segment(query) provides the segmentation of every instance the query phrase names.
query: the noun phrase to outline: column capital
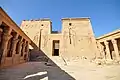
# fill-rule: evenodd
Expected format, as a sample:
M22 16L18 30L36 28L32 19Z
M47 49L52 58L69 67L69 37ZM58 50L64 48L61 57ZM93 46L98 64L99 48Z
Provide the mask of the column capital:
M108 41L104 41L104 44L107 45L110 43Z
M13 36L5 33L3 35L3 41L7 41Z
M21 46L23 43L22 41L19 42Z
M14 37L16 39L18 39L19 34L15 34Z
M113 39L111 40L113 44L117 44L117 40Z
M13 31L12 30L9 26L8 28L5 28L5 32L3 33L9 34Z
M27 45L25 44L27 43L23 42L23 46Z
M13 42L13 43L17 43L19 40L20 39L15 39L14 37Z

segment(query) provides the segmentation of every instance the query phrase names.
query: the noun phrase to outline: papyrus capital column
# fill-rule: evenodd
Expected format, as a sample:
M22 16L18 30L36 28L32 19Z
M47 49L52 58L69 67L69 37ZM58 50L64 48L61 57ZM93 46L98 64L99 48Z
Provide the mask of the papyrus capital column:
M9 39L13 36L11 35L10 34L12 30L12 29L9 28L8 30L3 33L2 41L0 53L2 57L1 59L3 60L0 62L4 63L7 51L7 47Z
M112 41L115 53L117 61L118 60L120 60L119 51L118 52L117 40L113 39L110 41Z
M106 49L106 59L111 59L109 47L109 42L105 41L104 42Z
M26 42L26 57L28 62L29 60L29 54L30 56L29 51L29 44L30 43Z
M0 43L2 40L3 29L0 28Z
M20 55L21 55L22 43L23 45L22 39L20 40L19 41L17 53Z
M23 47L21 48L23 48L22 52L24 55L25 50L26 42L23 42Z
M8 42L9 40L9 39L13 36L5 33L3 35L2 42L3 40L2 44L1 49L4 49L6 52Z
M29 43L28 42L26 43L27 53L29 52Z
M12 44L11 51L13 55L12 57L14 57L15 52L16 53L15 49L16 51L16 45L19 40L18 38L18 34L17 34L15 35L14 36L14 37L12 41Z
M0 24L1 26L2 22L0 19Z
M0 26L2 23L2 16L0 14Z

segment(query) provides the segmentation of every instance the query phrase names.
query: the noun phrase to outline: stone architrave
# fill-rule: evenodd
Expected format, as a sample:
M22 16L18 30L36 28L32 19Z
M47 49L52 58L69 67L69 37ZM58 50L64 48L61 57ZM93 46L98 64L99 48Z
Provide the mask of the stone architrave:
M111 59L109 47L109 42L105 41L104 44L105 42L106 52L106 56L107 54L106 59L110 60Z
M112 40L112 41L115 53L117 61L118 60L120 60L119 51L118 52L117 40L113 39Z

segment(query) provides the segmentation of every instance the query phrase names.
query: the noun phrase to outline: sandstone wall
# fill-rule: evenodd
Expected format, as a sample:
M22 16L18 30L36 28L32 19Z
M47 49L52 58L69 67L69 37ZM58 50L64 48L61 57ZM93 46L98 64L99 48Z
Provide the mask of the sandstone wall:
M63 46L62 49L63 52L61 53L63 53L68 56L68 55L71 56L81 56L94 57L96 55L97 51L96 41L94 35L93 30L92 32L92 27L89 19L85 18L84 19L80 18L78 19L63 19L62 22L62 27L63 25L62 32L62 46ZM70 41L71 39L71 43Z
M33 20L27 21L23 21L21 25L21 28L33 41L39 48L39 42L41 47L41 49L44 53L50 56L52 56L53 52L53 40L58 40L60 41L59 52L60 56L69 57L83 56L90 57L95 57L95 56L97 53L97 47L96 42L90 21L88 18L64 18L66 19L62 19L62 32L60 33L54 33L54 35L51 31L52 27L51 25L52 25L50 20L37 20L39 21ZM40 39L40 43L39 41Z

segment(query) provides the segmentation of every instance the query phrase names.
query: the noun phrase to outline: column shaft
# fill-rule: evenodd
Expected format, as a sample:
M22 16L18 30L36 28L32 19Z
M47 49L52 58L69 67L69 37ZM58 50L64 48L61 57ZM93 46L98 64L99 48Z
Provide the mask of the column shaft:
M3 31L0 27L0 43L2 40L2 35Z
M120 60L119 51L118 50L117 41L113 39L112 41L115 53L117 61L118 60Z
M12 56L13 58L16 52L15 49L16 51L16 45L18 41L18 34L16 34L13 39L12 44L12 46L11 51L13 56Z
M105 41L104 44L105 42L106 52L106 59L111 59L109 47L109 42Z
M20 53L24 55L25 51L25 48L26 44L27 43L23 42L22 53Z
M2 20L0 20L0 26L2 24Z
M0 14L0 26L2 23L2 16Z
M20 56L21 54L22 44L23 44L22 40L20 40L18 46L17 54L18 53Z
M27 49L26 53L27 57L26 55L27 61L29 61L29 54L30 56L29 51L29 43L27 41L26 46Z
M7 47L9 39L12 37L10 34L6 33L4 33L2 39L1 50L0 51L1 57L1 61L0 59L2 65L3 64L4 64L5 59L7 52Z

